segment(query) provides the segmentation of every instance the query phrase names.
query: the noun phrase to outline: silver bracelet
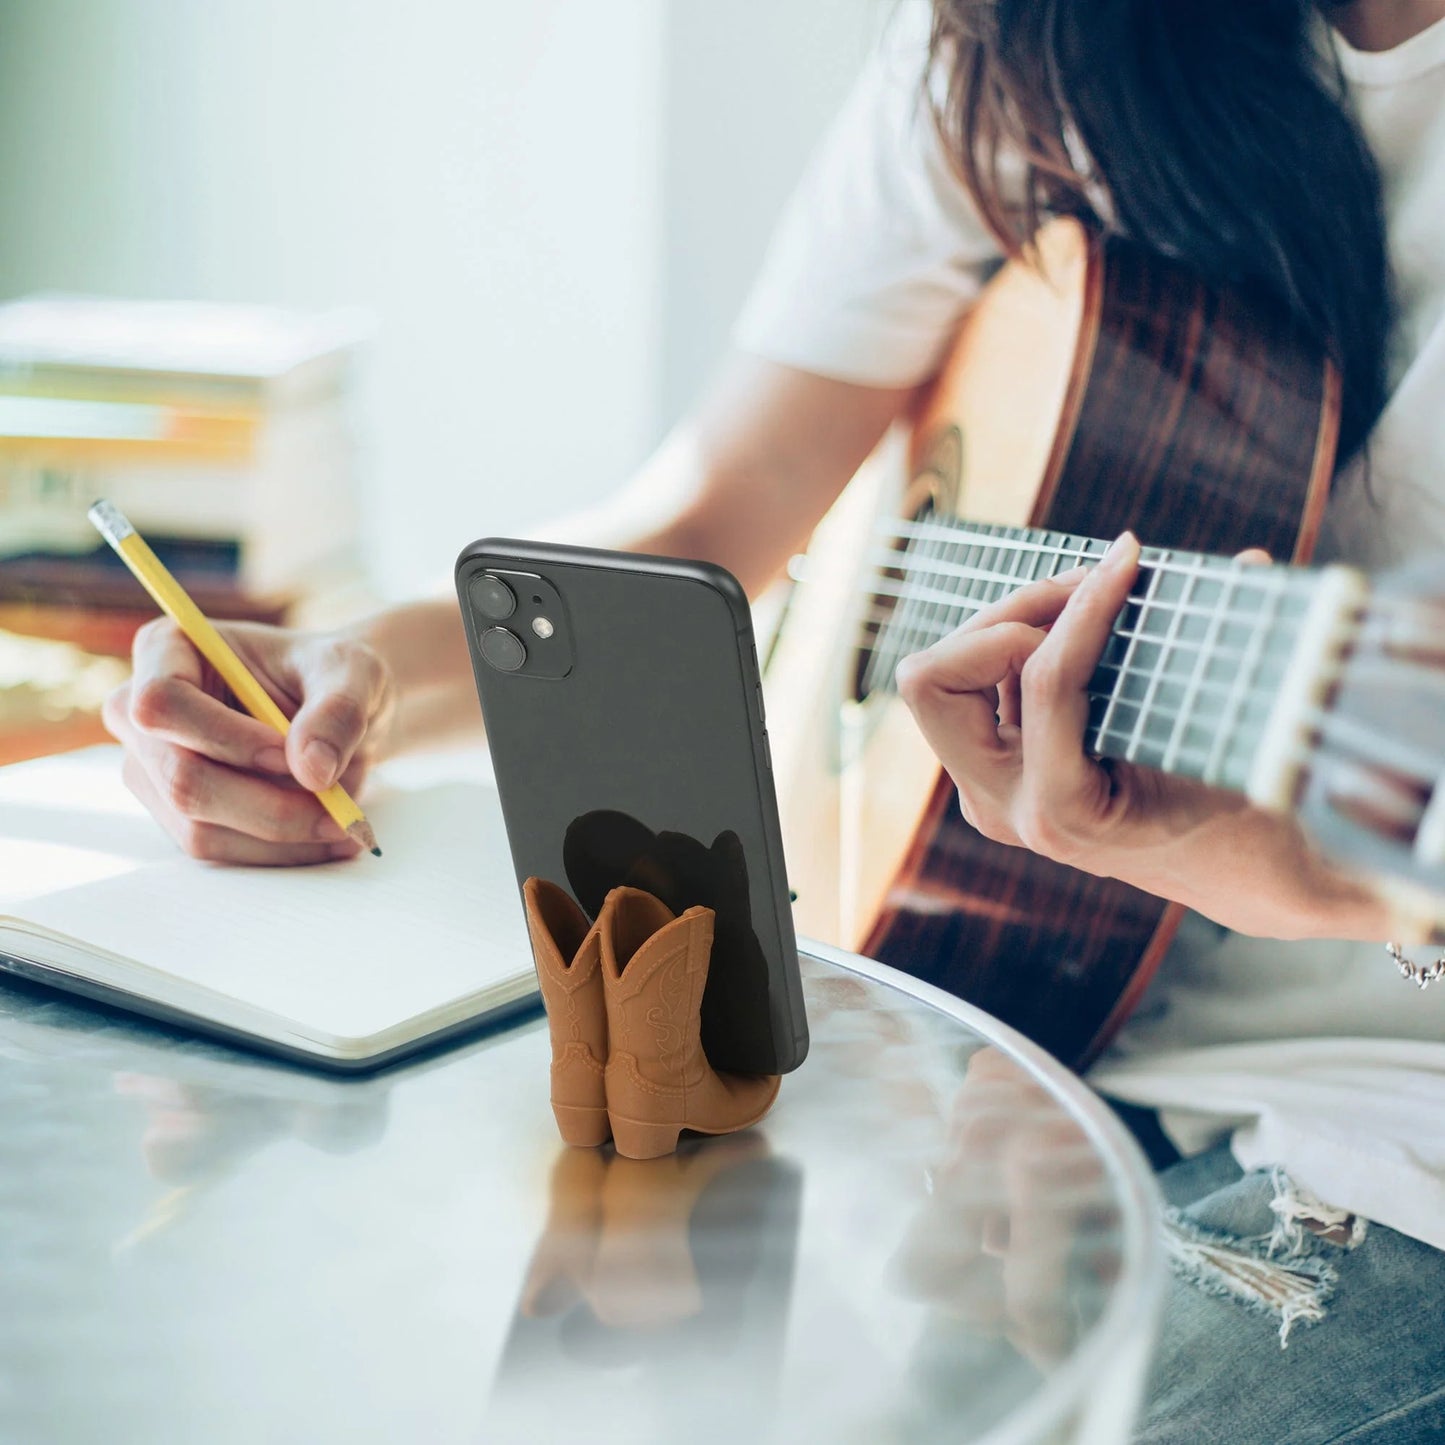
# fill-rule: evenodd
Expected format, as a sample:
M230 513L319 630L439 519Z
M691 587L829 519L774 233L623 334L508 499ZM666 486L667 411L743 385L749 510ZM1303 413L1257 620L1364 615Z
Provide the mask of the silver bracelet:
M1422 991L1431 983L1445 977L1445 955L1438 957L1429 965L1421 965L1408 958L1399 944L1387 941L1385 948L1398 967L1401 977L1416 984Z

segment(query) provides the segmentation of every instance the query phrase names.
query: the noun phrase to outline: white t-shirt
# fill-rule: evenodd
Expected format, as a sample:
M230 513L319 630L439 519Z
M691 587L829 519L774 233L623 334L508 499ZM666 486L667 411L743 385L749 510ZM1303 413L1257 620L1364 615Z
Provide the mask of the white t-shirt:
M1424 993L1399 978L1380 944L1245 939L1191 914L1139 1010L1090 1081L1120 1098L1159 1107L1175 1140L1190 1153L1233 1128L1233 1149L1243 1167L1281 1163L1305 1187L1324 1199L1445 1249L1445 983ZM906 7L818 152L786 213L735 335L741 349L819 374L874 385L912 385L931 374L997 250L943 152L920 97L926 5ZM1360 53L1334 38L1353 104L1380 168L1399 313L1391 359L1391 399L1371 438L1369 494L1357 474L1339 479L1327 516L1321 552L1376 568L1432 553L1445 559L1445 27L1445 20L1388 53Z

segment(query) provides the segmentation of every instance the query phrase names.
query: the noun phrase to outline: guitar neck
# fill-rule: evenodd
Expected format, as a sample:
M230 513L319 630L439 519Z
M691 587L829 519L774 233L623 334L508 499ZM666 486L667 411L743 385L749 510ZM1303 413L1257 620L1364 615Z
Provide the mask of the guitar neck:
M1297 685L1293 669L1313 615L1322 574L1279 566L1252 566L1197 553L1145 548L1138 577L1089 686L1091 703L1086 745L1091 751L1244 791L1265 745L1283 693ZM868 689L891 685L898 660L951 631L979 610L1025 585L1101 558L1109 544L1102 540L1036 529L981 525L928 517L898 527L902 546L884 577L874 581L890 608L870 655L864 681Z

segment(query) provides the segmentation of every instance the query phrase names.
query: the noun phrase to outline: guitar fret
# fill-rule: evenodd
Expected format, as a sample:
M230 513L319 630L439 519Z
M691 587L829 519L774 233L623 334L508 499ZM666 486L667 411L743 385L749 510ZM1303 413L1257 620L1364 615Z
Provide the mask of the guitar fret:
M1004 584L1005 590L1015 590L1015 584L1037 580L1041 575L1054 576L1058 571L1036 572L1021 580L1011 574L960 567L954 573L963 580L981 583L986 591L994 584ZM1182 611L1185 615L1205 619L1212 618L1216 609L1209 605L1165 598L1158 604L1161 610ZM1221 582L1227 577L1239 585L1235 588L1254 585L1254 579L1243 577L1233 571L1233 564L1225 562L1218 573L1200 571L1199 576ZM1273 599L1295 594L1298 584L1277 588L1259 588L1259 601L1263 603ZM941 586L929 594L937 598L956 602L960 595L958 590ZM1177 576L1190 576L1179 569L1159 569L1147 563L1140 568L1145 578L1160 571ZM1237 620L1250 621L1258 613L1256 608L1237 613ZM1142 604L1146 599L1143 595L1131 594L1130 601ZM1068 559L1066 554L1055 559L1060 562ZM872 561L879 563L881 559L875 556ZM875 586L871 591L885 590ZM983 593L981 599L988 600Z
M1210 648L1203 642L1195 642L1168 634L1145 633L1129 628L1114 628L1110 638L1130 640L1192 652L1208 648L1211 661L1222 663L1244 662L1249 655L1246 649L1233 648L1220 645ZM973 604L964 608L958 622L966 620L987 604L980 599ZM1237 613L1223 620L1232 626L1251 624L1254 619ZM937 633L924 639L926 644L953 630L959 624L948 620ZM1227 690L1226 685L1217 684L1205 679L1200 683L1205 692ZM911 598L915 594L878 588L877 591L891 595ZM1120 664L1105 662L1100 667L1117 669ZM875 619L870 625L879 625L879 619ZM1107 697L1107 692L1101 692L1100 696Z
M1020 561L1020 565L1026 567L1024 585L1028 585L1039 580L1044 574L1044 569L1049 561L1049 554L1042 549L1030 550L1020 547L1016 554ZM1044 533L1044 546L1052 545L1053 533Z
M1232 684L1222 683L1206 678L1200 682L1200 692L1224 698L1230 692ZM1090 687L1089 696L1103 705L1113 693L1114 688L1112 683L1095 688ZM1142 700L1133 700L1126 697L1119 697L1119 707L1137 708L1142 706ZM1178 679L1166 679L1161 681L1161 687L1182 688L1186 684ZM1117 672L1120 664L1104 662L1100 664L1098 672ZM1154 710L1166 712L1170 717L1174 716L1174 710L1161 704Z
M1258 620L1252 630L1245 658L1236 675L1235 685L1227 702L1225 714L1217 730L1202 780L1213 783L1219 780L1220 766L1249 693L1259 669L1270 627L1278 615L1278 593L1267 599L1267 613Z
M1129 733L1110 729L1108 733L1097 737L1093 751L1100 756L1122 757L1129 740ZM1175 762L1175 770L1193 776L1198 775L1207 761L1208 749L1185 747L1181 748Z
M1139 580L1111 632L1109 645L1090 685L1089 735L1096 751L1167 768L1214 774L1236 768L1271 696L1267 664L1294 639L1279 627L1286 601L1291 609L1309 594L1312 582L1282 568L1245 569L1222 559L1164 549L1144 549ZM874 559L880 566L871 590L878 602L862 619L865 630L876 631L863 674L866 691L893 687L900 659L935 643L969 618L1032 581L1054 576L1079 561L1096 562L1108 548L1106 541L1051 530L925 521L896 528L908 542L902 553L890 550Z
M1119 672L1114 685L1111 689L1108 703L1098 729L1101 736L1109 732L1117 707L1120 688L1127 679L1131 662L1139 640L1140 633L1146 621L1148 602L1157 590L1161 573L1156 570L1150 574L1144 597L1139 605L1137 629L1128 634L1116 628L1115 636L1127 636L1125 654L1119 665ZM1130 604L1126 603L1126 611Z
M988 587L986 605L992 605L1003 598L1012 595L1022 584L1018 574L1021 553L1005 545L1010 541L1014 528L1002 528L997 539L994 564L1000 571L1000 581Z
M1276 567L1240 567L1237 563L1203 554L1179 553L1179 560L1163 563L1156 548L1143 548L1141 556L1142 564L1186 575L1197 571L1202 563L1212 570L1236 572L1242 584L1261 590L1287 590L1292 584L1287 569ZM956 522L930 524L903 524L890 531L883 529L878 536L921 537L940 529L976 536L989 534L994 529L976 524ZM1110 545L1100 539L1072 537L1058 561L1070 563L1098 561ZM1057 544L1033 539L1065 534L1034 532L1034 537L1027 535L1035 529L1020 529L1023 534L1018 540L1009 540L1005 545L1010 549L1050 553L1056 550Z
M950 632L976 614L983 598L978 597L970 590L966 598L955 597L955 606L951 611L951 616L944 616L944 628ZM957 541L945 555L946 564L953 566L972 566L972 562L967 560L979 549L970 542Z
M976 542L970 546L966 555L967 564L982 576L996 576L991 560L991 550L987 545L981 542ZM984 587L980 602L985 607L991 603L996 593L996 582L987 582ZM996 556L997 549L991 549Z
M914 595L908 613L909 623L901 637L901 655L907 655L918 650L927 643L930 627L928 619L930 606L941 600L938 594L930 594L924 585L915 584ZM934 561L933 550L943 551L948 545L946 540L926 540L923 555L924 562Z
M1010 580L1012 589L1015 590L1032 580L1032 572L1027 576L1021 575L1028 554L1015 547L1012 554ZM1021 539L1022 534L1019 528L1010 528L1009 537L1016 541Z
M1161 767L1168 772L1176 770L1181 756L1186 734L1196 708L1201 684L1204 680L1211 657L1210 647L1218 640L1219 633L1225 624L1225 616L1233 600L1235 575L1230 575L1224 581L1221 591L1220 604L1206 625L1206 637L1196 650L1197 655L1175 723L1165 747Z
M938 607L947 603L948 599L938 594L929 594L920 587L918 591L918 600L912 610L912 619L903 649L905 655L928 645ZM942 559L950 544L945 534L940 534L934 538L926 539L922 554L925 561L936 562Z
M1176 608L1171 615L1159 659L1148 680L1145 696L1140 705L1135 725L1131 735L1126 756L1131 761L1137 759L1145 738L1146 727L1151 720L1150 710L1157 696L1172 655L1184 616L1183 609ZM1187 602L1196 581L1194 574L1184 578L1184 594L1183 601ZM1161 570L1154 574L1156 578L1163 578L1166 574ZM1165 560L1171 555L1166 551Z
M948 605L951 599L947 594L929 593L925 587L929 573L937 574L938 564L958 548L958 539L940 531L932 540L925 538L924 561L935 565L924 567L918 590L918 597L911 614L911 625L904 635L902 653L907 655L931 643L935 624L936 608L940 605Z

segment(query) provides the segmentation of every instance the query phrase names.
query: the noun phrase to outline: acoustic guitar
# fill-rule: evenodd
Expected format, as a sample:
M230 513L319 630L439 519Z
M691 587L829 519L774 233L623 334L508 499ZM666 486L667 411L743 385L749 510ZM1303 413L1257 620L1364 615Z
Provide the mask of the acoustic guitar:
M1445 615L1410 595L1376 595L1352 569L1241 565L1231 555L1250 546L1299 564L1309 556L1332 479L1339 415L1338 374L1280 310L1240 293L1209 288L1159 256L1060 219L1039 233L1032 257L1005 265L970 312L948 360L913 414L905 465L883 455L861 473L814 535L768 661L771 746L799 931L877 958L978 1004L1079 1068L1099 1053L1144 991L1183 913L1179 905L985 839L962 820L955 791L893 689L896 664L1016 587L1098 556L1126 526L1147 541L1138 581L1092 682L1088 748L1239 790L1265 806L1299 808L1321 840L1395 876L1420 909L1445 860L1445 755L1429 738L1399 739L1401 696L1439 695Z

